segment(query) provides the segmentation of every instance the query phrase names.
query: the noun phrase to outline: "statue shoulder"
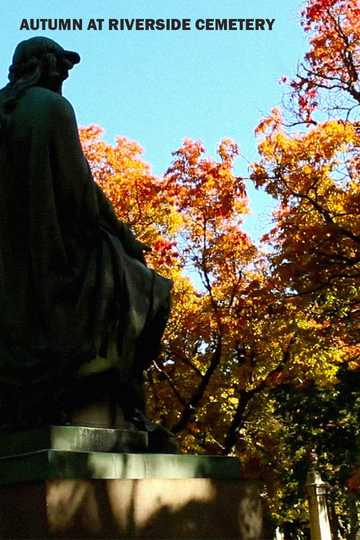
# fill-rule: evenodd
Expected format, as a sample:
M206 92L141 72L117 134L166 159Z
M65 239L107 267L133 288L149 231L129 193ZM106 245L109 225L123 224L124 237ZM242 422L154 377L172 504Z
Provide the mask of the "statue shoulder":
M55 114L67 114L74 115L74 110L70 102L63 96L53 91L43 87L36 87L29 88L23 98L28 108L35 109L40 109Z
M42 87L31 87L22 98L18 110L20 120L22 119L27 123L49 130L54 133L66 130L77 130L77 124L74 110L70 102L64 97L57 93Z

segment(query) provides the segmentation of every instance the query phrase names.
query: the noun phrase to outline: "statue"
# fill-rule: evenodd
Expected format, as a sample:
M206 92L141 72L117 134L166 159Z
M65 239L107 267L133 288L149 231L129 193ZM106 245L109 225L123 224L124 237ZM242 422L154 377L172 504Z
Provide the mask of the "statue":
M144 418L143 373L159 351L159 346L169 313L171 282L147 267L143 254L148 248L136 239L127 225L118 220L110 203L94 181L80 144L75 116L71 105L62 95L62 84L71 68L81 60L77 53L65 50L54 41L43 37L36 37L21 42L16 48L9 74L9 84L0 90L0 411L0 426L4 429L24 429L51 423L69 423L73 411L86 406L90 400L108 401L115 412L120 408L127 422L137 417L138 422L150 423Z

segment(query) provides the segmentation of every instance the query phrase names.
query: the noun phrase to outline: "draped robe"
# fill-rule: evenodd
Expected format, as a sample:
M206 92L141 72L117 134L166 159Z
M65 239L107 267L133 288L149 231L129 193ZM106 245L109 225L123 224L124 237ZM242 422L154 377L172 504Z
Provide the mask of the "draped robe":
M126 225L117 219L111 205L95 182L81 148L75 116L71 104L61 95L42 87L30 87L19 100L11 115L6 137L0 146L0 398L15 389L20 392L29 385L38 385L38 390L48 396L49 391L83 373L100 357L106 360L104 366L115 370L126 386L139 377L158 352L160 340L168 317L171 282L145 266L141 245Z

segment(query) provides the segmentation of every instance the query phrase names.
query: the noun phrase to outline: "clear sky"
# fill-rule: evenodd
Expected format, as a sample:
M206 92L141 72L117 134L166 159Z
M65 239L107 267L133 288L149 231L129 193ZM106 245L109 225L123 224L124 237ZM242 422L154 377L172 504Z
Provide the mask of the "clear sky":
M7 82L7 73L14 47L19 41L37 35L44 35L56 40L65 48L79 52L83 60L72 71L64 86L64 94L74 106L79 125L97 124L105 128L105 139L112 143L116 135L123 135L140 143L144 149L144 159L151 164L154 174L161 175L171 162L171 152L178 148L185 137L202 140L211 155L215 154L217 145L222 138L231 136L239 145L243 154L236 164L236 172L247 177L247 162L256 159L256 140L253 132L260 119L274 106L280 104L283 88L277 83L282 74L292 75L306 48L306 38L299 24L299 14L302 4L300 0L23 0L1 0L0 42L1 46L0 73L1 87ZM109 31L108 18L169 18L190 19L191 30L167 31ZM246 221L245 228L255 240L270 227L272 200L248 185L252 214ZM275 19L272 31L266 30L203 31L195 29L195 20L200 19L245 19ZM84 30L56 31L28 31L19 29L23 18L82 18ZM90 18L104 19L103 30L86 30Z

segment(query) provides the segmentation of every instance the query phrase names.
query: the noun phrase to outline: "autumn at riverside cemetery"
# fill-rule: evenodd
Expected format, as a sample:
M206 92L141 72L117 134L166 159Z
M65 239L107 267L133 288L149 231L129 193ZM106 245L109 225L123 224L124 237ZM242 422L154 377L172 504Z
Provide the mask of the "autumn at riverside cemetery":
M308 37L308 49L293 80L283 76L283 108L275 108L254 127L258 143L258 160L249 167L248 177L259 190L265 190L277 203L272 227L256 246L242 228L243 218L250 210L244 180L233 173L234 162L241 153L241 141L220 140L216 157L209 158L201 142L188 139L170 156L167 173L161 178L152 176L150 164L143 162L141 145L120 135L113 146L103 141L101 128L94 125L81 129L81 141L96 180L111 200L119 218L130 225L139 239L152 248L146 256L148 265L173 280L173 307L160 355L146 373L148 414L176 433L182 452L239 456L245 477L264 480L271 519L291 537L307 526L304 486L310 453L316 451L320 473L330 485L329 498L331 524L335 536L350 534L358 527L360 484L360 349L359 345L360 239L360 7L357 0L308 0L298 19Z

